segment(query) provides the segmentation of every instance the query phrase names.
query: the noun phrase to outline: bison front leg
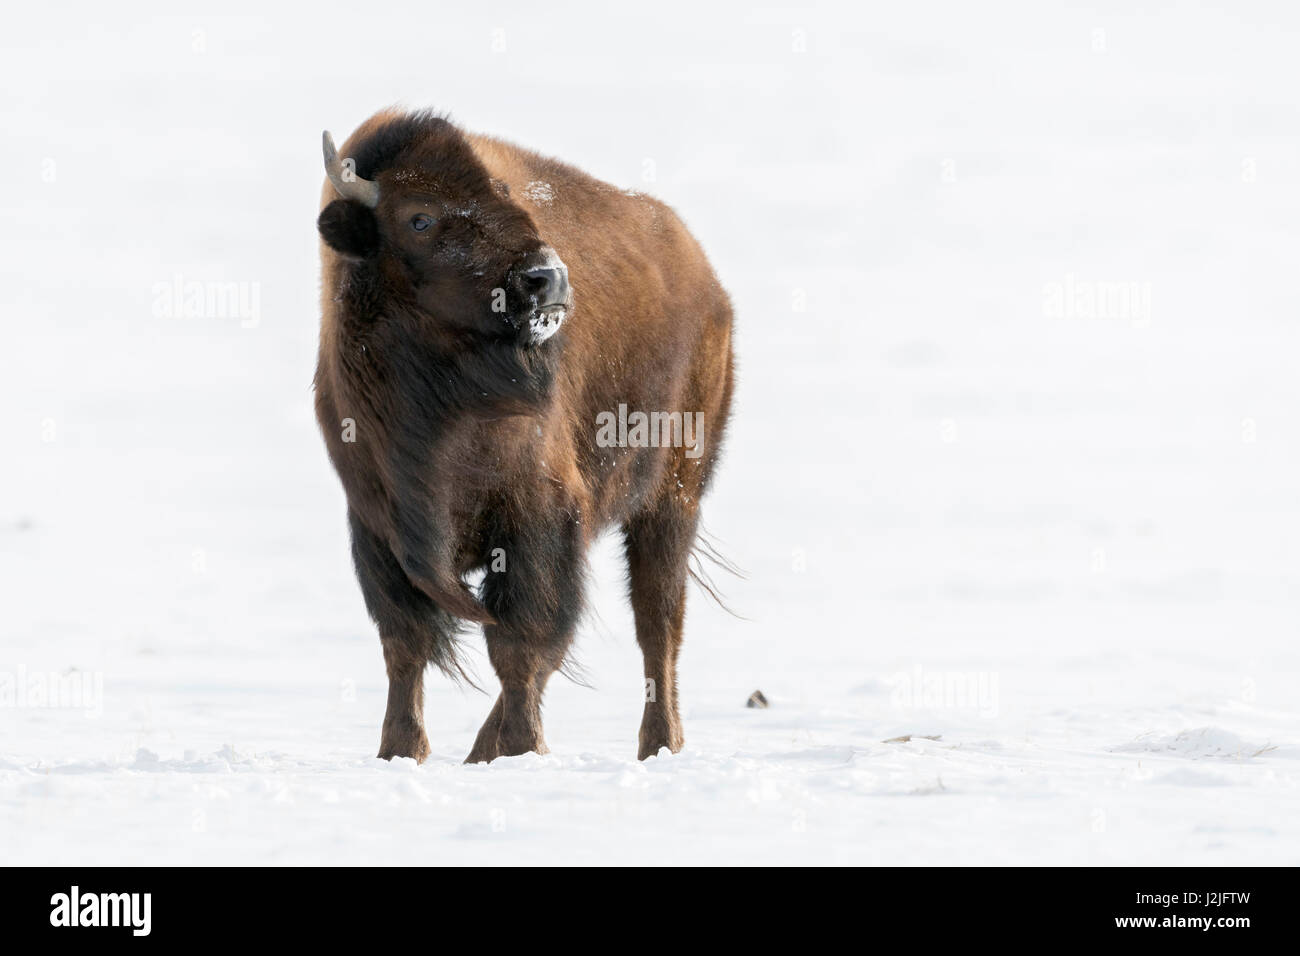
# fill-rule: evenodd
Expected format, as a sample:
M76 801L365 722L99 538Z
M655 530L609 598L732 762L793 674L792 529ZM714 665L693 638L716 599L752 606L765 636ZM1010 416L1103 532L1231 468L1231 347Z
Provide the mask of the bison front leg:
M683 636L687 564L696 533L697 515L672 501L635 517L623 526L637 641L644 655L645 703L638 738L638 760L654 756L664 747L675 753L683 749L684 737L678 708L677 663Z
M454 665L453 656L455 620L413 585L385 543L369 531L353 513L350 517L354 563L368 612L379 628L389 683L389 689L378 754L379 758L408 757L421 762L430 754L423 713L423 674L429 662L450 670Z
M499 756L513 756L529 752L548 753L542 726L541 703L547 682L564 662L582 606L581 552L578 547L576 526L502 547L507 567L486 574L482 600L497 622L484 627L489 658L503 687L465 762L489 762Z

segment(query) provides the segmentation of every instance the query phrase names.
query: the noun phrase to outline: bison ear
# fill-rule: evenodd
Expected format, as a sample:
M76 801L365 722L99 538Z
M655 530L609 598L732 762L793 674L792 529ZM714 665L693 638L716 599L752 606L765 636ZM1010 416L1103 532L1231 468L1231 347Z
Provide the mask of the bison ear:
M377 251L379 244L378 225L373 211L361 203L353 200L339 199L333 201L322 210L317 223L320 235L331 248L349 259L358 260L367 258Z

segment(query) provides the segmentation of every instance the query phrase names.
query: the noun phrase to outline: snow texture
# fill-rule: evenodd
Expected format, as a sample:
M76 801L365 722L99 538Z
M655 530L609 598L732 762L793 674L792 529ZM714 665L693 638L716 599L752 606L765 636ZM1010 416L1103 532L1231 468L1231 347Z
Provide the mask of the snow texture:
M554 190L551 185L543 181L530 181L526 186L524 190L524 194L527 198L535 203L542 204L549 204L554 198Z
M488 863L1295 864L1300 862L1300 643L1299 285L1294 281L1300 182L1294 6L1247 2L1224 9L818 3L636 6L410 6L400 18L237 1L187 14L163 2L22 8L3 30L5 188L0 513L0 846L6 863ZM426 710L433 755L424 765L374 759L386 689L380 649L350 570L343 501L310 410L318 312L316 213L321 181L320 130L342 134L392 101L444 109L465 126L521 143L673 205L699 238L736 302L739 387L725 464L704 510L710 531L749 577L719 580L740 620L692 594L682 666L686 750L636 762L642 678L615 540L598 547L577 655L589 686L557 679L544 711L551 754L461 765L492 698L430 674ZM496 687L476 634L468 651L481 683ZM744 706L758 688L771 706Z

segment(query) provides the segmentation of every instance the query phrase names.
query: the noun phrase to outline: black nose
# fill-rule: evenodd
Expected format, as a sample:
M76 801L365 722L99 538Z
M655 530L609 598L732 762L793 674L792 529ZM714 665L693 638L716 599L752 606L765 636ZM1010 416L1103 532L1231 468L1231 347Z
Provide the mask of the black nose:
M530 296L535 297L537 308L566 304L569 296L568 270L564 265L554 266L549 265L526 269L521 274L522 284L525 292Z

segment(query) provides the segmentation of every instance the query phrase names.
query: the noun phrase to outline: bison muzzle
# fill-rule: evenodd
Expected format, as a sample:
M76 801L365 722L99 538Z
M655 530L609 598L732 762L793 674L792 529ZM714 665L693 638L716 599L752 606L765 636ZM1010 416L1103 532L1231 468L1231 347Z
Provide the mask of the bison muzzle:
M390 685L378 756L423 759L430 753L422 709L425 665L462 677L456 641L467 622L481 623L501 691L466 760L473 763L532 751L546 753L540 706L547 681L566 661L582 606L586 553L595 536L615 525L624 538L637 640L643 652L647 692L637 751L641 759L683 745L676 681L689 563L697 538L700 503L718 459L732 395L731 305L702 251L672 210L652 198L616 189L570 166L492 138L468 134L436 114L384 111L369 119L339 149L324 135L325 182L318 227L322 242L322 324L315 385L317 418L347 498L354 564L368 612L378 626ZM618 413L619 428L597 428Z

